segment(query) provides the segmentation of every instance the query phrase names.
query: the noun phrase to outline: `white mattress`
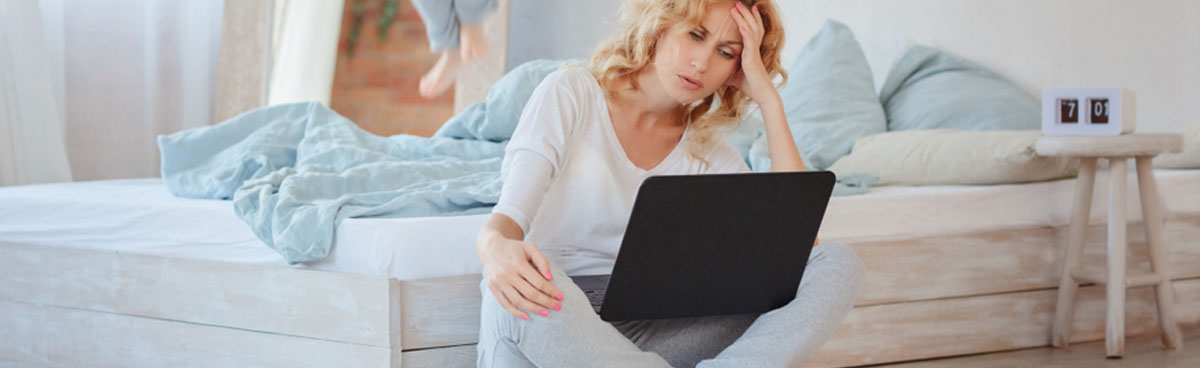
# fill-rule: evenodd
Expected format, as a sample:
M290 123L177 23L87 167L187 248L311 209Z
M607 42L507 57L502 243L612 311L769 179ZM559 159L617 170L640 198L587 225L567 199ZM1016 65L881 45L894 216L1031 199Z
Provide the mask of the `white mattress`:
M238 262L286 264L279 255L256 239L245 224L234 215L230 201L180 199L169 195L158 178L52 184L0 188L0 241L56 246L83 247ZM853 242L908 238L1038 226L1060 226L1068 224L1074 179L1049 182L990 186L878 187L864 195L832 198L820 235L823 242ZM488 215L450 217L347 219L337 227L333 251L328 258L303 266L323 270L380 275L408 279L477 273L481 270L474 252L474 238ZM1200 170L1155 171L1168 217L1200 214ZM1099 173L1091 222L1107 222L1107 172ZM1129 216L1132 222L1141 220L1136 181L1132 175L1129 179Z
M1055 181L1019 184L979 186L889 186L873 188L865 195L832 198L820 231L821 241L853 242L911 238L992 230L1065 225L1069 224L1076 179L1065 179ZM1165 217L1200 215L1200 170L1156 170L1155 175ZM1089 224L1107 223L1109 172L1103 169L1097 172ZM1131 171L1127 179L1127 221L1140 223L1142 215L1136 175Z

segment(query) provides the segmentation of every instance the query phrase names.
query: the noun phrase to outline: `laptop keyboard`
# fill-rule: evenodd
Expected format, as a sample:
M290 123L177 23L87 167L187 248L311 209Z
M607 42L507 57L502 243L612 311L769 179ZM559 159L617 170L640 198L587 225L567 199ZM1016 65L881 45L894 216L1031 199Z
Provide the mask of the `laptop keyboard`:
M596 309L602 304L605 295L606 289L602 289L598 290L585 290L584 292L590 304Z
M576 283L584 293L594 310L598 312L606 294L608 283L611 275L588 275L584 276L574 276L573 278Z

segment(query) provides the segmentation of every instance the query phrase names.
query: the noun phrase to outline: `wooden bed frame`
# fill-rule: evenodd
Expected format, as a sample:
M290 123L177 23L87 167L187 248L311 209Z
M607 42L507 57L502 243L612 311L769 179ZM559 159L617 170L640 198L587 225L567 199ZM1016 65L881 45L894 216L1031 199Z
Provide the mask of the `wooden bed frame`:
M0 366L165 366L170 365L328 367L473 367L480 305L479 275L410 280L275 266L177 258L80 248L36 246L0 242ZM831 341L805 365L836 366L872 364L1048 346L1066 228L1037 227L899 240L850 243L868 268L864 292ZM1185 330L1200 325L1200 215L1168 217L1165 226L1176 290L1176 316ZM456 89L458 109L480 99L505 69L508 0L500 0L500 14L485 24L493 52L491 61L464 69ZM1072 337L1074 342L1101 340L1104 335L1104 297L1100 286L1081 287ZM1126 329L1129 336L1156 333L1155 312L1151 290L1142 287L1128 293ZM1131 269L1146 270L1145 237L1140 223L1129 226ZM1104 223L1090 225L1085 263L1103 263ZM219 93L217 106L256 106L261 97ZM260 43L235 49L261 50L263 38L245 37L228 40ZM261 75L241 79L262 84Z
M478 327L479 275L410 280L274 266L167 257L100 250L0 243L0 253L5 255L0 271L0 363L39 366L153 366L183 363L220 366L241 365L400 367L473 367ZM868 266L865 291L832 340L807 364L813 366L850 366L1048 346L1065 229L1045 227L851 244ZM1172 218L1165 223L1177 295L1177 316L1185 330L1200 325L1200 216ZM1104 301L1101 287L1081 287L1072 341L1092 341L1104 338ZM1144 288L1131 290L1128 297L1127 333L1131 336L1156 332L1152 292ZM1130 226L1131 269L1144 269L1148 261L1141 224ZM1104 224L1090 227L1089 261L1103 262Z

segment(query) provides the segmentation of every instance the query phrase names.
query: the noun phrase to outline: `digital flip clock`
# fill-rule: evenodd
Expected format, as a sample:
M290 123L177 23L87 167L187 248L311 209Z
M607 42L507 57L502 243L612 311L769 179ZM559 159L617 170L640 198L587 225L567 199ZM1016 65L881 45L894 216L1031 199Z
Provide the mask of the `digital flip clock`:
M1045 135L1118 135L1132 133L1135 129L1135 95L1130 91L1120 88L1046 88L1042 94L1042 130Z

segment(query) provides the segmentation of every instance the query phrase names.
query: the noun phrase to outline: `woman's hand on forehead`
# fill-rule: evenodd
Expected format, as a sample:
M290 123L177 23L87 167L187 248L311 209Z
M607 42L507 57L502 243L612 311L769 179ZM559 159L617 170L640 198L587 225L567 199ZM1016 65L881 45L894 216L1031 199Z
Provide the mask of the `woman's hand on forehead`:
M747 7L740 1L736 1L729 11L738 28L739 33L742 37L741 69L730 78L729 84L734 86L750 97L751 100L760 105L778 99L778 94L773 85L762 59L760 48L765 32L762 17L757 5L751 8Z

